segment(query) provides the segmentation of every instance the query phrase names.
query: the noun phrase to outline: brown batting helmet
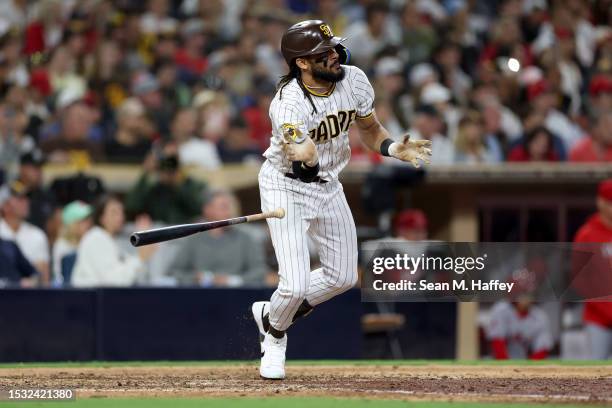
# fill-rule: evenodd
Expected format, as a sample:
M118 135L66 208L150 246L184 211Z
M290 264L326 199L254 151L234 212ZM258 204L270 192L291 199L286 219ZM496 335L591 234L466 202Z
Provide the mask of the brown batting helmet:
M330 50L334 48L340 54L340 64L347 64L350 54L346 48L341 44L345 39L334 35L331 29L326 23L321 20L306 20L295 24L288 29L283 36L281 42L281 51L289 67L296 58L310 55L319 54Z

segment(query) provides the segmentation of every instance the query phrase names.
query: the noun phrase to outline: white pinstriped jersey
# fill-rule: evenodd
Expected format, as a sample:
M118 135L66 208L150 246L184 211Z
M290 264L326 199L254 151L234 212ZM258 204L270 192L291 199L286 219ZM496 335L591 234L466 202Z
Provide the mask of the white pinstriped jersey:
M374 92L370 83L364 72L356 66L344 66L345 77L335 85L329 93L324 95L311 92L312 100L316 108L316 113L295 78L282 89L277 92L270 106L269 112L272 124L272 134L270 147L263 154L273 166L283 174L291 171L291 162L285 158L281 146L283 138L283 125L296 126L300 131L313 139L317 147L320 167L319 176L323 179L329 181L337 179L340 172L349 161L351 153L349 145L348 129L357 117L367 117L373 113Z

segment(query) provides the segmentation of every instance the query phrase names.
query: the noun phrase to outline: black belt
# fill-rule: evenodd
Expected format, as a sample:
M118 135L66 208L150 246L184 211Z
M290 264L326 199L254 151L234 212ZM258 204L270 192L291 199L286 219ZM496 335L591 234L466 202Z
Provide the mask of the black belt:
M322 179L318 176L316 176L310 181L304 181L302 182L309 183L315 182L317 183L324 184L328 182L327 180ZM293 179L299 180L299 177L292 173L285 173L285 177L287 177Z

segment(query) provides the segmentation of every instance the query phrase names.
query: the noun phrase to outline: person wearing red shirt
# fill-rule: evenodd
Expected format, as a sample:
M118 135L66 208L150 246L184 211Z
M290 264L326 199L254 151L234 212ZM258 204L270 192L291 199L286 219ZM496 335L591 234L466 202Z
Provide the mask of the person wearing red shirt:
M527 133L521 144L518 145L509 152L507 160L510 162L552 162L560 160L558 153L554 150L553 136L550 131L543 127L538 127Z
M493 358L498 360L513 359L524 359L539 360L546 359L554 344L551 329L551 324L548 316L543 309L534 303L534 298L537 287L537 276L543 271L542 266L536 258L526 264L527 273L516 273L507 281L514 284L514 288L507 299L497 301L491 308L489 312L489 320L484 328L490 347Z
M586 136L577 142L575 147L571 150L569 160L575 162L608 162L612 161L612 112L607 112L598 116L593 132L592 136Z
M577 232L574 239L574 243L605 243L600 247L601 254L596 254L590 262L596 267L590 267L588 271L583 269L581 274L575 275L574 285L585 298L607 298L608 301L586 301L583 317L588 335L591 349L591 355L593 359L605 359L609 357L612 350L612 275L610 269L610 264L612 257L612 178L600 183L598 188L597 203L598 212L590 217L587 221ZM587 276L597 271L597 278ZM574 273L580 271L575 267Z

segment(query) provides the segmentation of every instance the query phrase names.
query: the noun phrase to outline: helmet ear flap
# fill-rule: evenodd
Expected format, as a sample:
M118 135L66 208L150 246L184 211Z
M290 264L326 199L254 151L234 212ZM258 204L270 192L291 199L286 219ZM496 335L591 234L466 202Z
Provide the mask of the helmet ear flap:
M335 51L339 54L339 63L345 65L350 63L350 51L345 46L341 44L338 44L334 47Z

